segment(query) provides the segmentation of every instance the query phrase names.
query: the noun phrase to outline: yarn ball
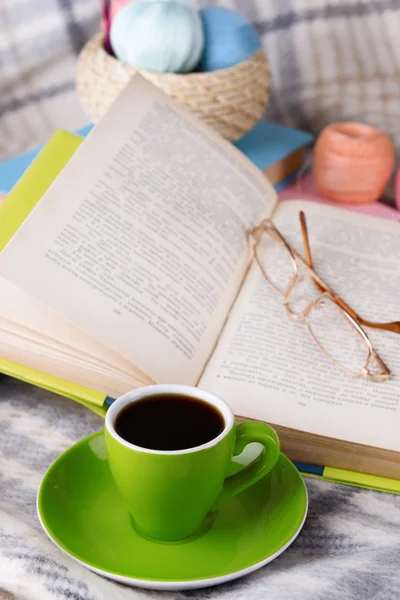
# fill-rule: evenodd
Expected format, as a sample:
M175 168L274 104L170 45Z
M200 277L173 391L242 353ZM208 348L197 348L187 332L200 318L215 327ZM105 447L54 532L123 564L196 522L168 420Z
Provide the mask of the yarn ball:
M204 34L204 47L199 66L200 70L207 72L229 68L249 58L261 48L261 40L254 27L241 13L218 6L210 6L200 10L200 16L202 21Z
M357 203L370 203L376 201L386 188L394 166L394 151L392 142L389 136L376 128L365 124L352 122L341 122L328 125L323 129L318 138L314 149L313 174L315 186L319 192L329 198L340 202Z
M111 25L110 37L111 45L116 56L122 62L145 70L162 73L166 72L183 73L192 71L199 61L203 47L203 31L201 21L197 11L187 4L185 0L135 0L120 9Z

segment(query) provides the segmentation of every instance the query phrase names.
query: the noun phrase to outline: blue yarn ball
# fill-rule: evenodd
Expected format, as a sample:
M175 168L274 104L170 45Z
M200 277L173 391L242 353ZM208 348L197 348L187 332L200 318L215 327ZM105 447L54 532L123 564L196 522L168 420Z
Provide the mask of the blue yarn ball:
M120 9L112 23L110 33L111 46L117 58L127 64L143 69L156 72L188 72L194 69L199 62L204 42L202 23L198 12L187 4L186 0L136 0Z
M251 56L261 48L261 41L259 36L254 27L241 13L218 6L211 6L200 10L200 16L202 21L204 34L204 46L202 55L199 66L201 71L212 71L229 68L245 60Z

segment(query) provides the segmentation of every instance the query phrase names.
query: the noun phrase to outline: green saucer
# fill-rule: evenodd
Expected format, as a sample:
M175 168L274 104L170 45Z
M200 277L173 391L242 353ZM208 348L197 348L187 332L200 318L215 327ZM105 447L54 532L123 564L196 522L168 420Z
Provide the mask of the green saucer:
M125 584L159 590L174 590L204 587L226 582L254 571L280 555L294 540L302 528L307 512L307 494L302 478L292 463L282 453L272 473L222 506L214 516L203 534L178 543L158 543L142 537L133 530L130 516L112 480L107 461L103 432L99 432L77 443L58 458L48 470L43 479L38 492L38 513L42 526L51 540L74 559L96 573Z

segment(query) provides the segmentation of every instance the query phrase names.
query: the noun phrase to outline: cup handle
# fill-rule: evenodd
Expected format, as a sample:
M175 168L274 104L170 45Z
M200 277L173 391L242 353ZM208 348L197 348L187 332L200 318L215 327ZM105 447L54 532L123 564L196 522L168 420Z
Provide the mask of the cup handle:
M246 422L236 425L236 438L233 456L239 455L250 442L260 442L264 447L262 453L253 461L238 472L227 477L224 482L221 492L214 505L212 510L216 509L225 502L255 483L267 474L275 465L279 457L280 451L280 446L279 439L274 429L265 423L259 422Z

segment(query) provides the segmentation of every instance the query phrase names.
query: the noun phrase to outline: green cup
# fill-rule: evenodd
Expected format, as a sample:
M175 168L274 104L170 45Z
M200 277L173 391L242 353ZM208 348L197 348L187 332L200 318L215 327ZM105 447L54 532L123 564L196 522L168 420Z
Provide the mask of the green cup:
M134 526L142 535L161 541L177 541L200 532L207 522L207 517L222 504L256 482L270 471L277 462L280 450L279 440L275 431L265 423L258 422L234 423L234 416L228 404L214 394L194 387L168 384L147 386L127 393L115 401L108 410L105 421L105 437L109 464L113 478L133 518ZM219 411L225 425L223 431L216 437L203 445L176 451L160 451L140 447L126 441L116 433L115 422L120 412L128 405L148 397L175 394L200 400L213 406ZM233 475L228 476L232 457L241 453L250 442L260 442L264 447L263 452L252 462Z

